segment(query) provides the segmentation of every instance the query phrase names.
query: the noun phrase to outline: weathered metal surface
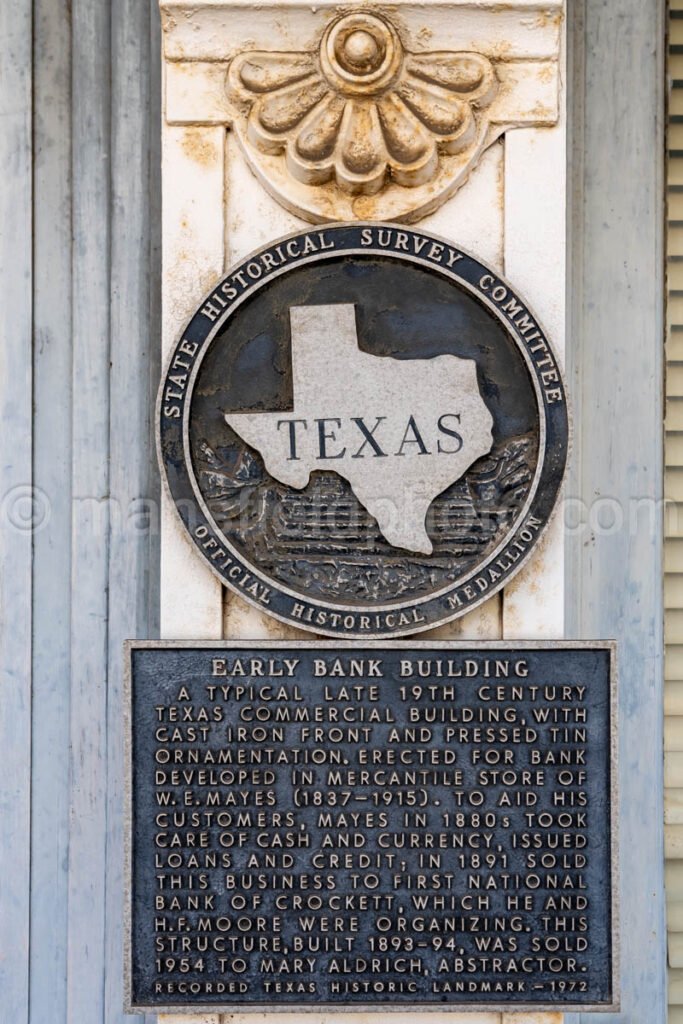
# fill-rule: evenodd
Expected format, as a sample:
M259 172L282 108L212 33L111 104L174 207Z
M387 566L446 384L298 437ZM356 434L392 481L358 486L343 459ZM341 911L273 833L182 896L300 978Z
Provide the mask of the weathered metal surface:
M244 598L291 625L333 635L370 636L413 633L465 613L499 590L523 564L547 524L561 483L567 454L568 419L561 373L550 344L528 308L496 273L447 243L416 232L359 224L314 231L272 244L229 273L200 304L170 357L158 398L160 452L171 494L191 537L213 570Z
M72 61L82 87L74 96L73 114L72 287L72 409L71 464L73 494L89 499L76 503L72 514L70 714L69 817L79 816L79 828L71 831L68 855L67 1006L73 1020L104 1016L105 931L106 925L107 757L107 665L109 556L112 519L108 457L101 456L109 450L110 400L109 392L111 307L110 303L111 189L110 169L101 154L109 150L111 27L109 7L78 0L73 7Z
M136 644L130 651L130 1003L137 1008L218 1006L223 1009L350 1007L407 1008L615 1007L616 950L612 950L616 804L611 720L615 701L614 648L607 644L538 643L345 645L283 642Z

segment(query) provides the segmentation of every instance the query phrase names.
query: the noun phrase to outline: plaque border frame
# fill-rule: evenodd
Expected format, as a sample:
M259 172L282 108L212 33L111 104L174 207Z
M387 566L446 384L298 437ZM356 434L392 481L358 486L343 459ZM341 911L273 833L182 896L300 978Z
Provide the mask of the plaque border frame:
M124 1013L185 1014L231 1014L370 1013L385 1014L400 1013L424 1014L443 1013L612 1013L620 1011L620 967L619 772L618 669L616 640L385 640L235 640L124 640L123 712L124 716L124 905L123 909L124 959ZM289 649L296 648L334 651L360 648L381 650L387 648L417 651L438 648L446 650L540 650L549 649L572 650L609 650L610 701L609 705L610 793L611 967L612 998L610 1003L594 1004L556 1003L447 1003L424 1005L418 1003L382 1004L335 1003L287 1004L174 1003L162 1005L136 1003L132 999L133 851L133 778L132 651L143 649Z

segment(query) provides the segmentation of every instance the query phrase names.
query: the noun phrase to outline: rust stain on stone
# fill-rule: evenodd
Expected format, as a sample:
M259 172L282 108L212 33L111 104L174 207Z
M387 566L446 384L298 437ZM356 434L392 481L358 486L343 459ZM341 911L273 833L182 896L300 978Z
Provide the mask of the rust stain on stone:
M539 67L537 73L538 81L546 83L551 83L555 79L557 72L556 67L552 64L548 63Z
M539 29L553 27L558 28L561 26L563 19L563 11L549 11L547 10L539 12L534 21L534 27Z
M500 41L492 43L486 48L486 56L493 62L506 60L509 56L512 49L512 44L506 40L500 40Z
M420 44L426 44L431 43L434 36L433 30L424 25L419 31L416 37Z
M496 207L503 210L505 202L505 167L504 158L499 161L498 171L496 178L495 186L496 194ZM502 136L495 145L503 149L504 145L504 140Z
M218 158L219 154L216 146L212 139L208 138L203 129L191 128L187 128L183 134L182 147L184 154L201 166L208 167L212 165Z

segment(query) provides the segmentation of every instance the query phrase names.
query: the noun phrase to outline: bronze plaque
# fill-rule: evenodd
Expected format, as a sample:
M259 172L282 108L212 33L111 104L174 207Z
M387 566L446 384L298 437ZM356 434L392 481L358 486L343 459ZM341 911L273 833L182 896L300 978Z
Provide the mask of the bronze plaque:
M180 516L202 557L227 585L263 611L298 627L333 636L364 638L415 633L464 614L502 588L524 564L544 530L555 505L567 459L568 415L561 371L549 340L528 306L497 273L449 243L407 228L363 223L311 229L268 246L234 267L200 304L170 356L158 396L158 433L163 473Z
M128 685L129 896L127 999L134 1010L176 1012L345 1008L382 1010L506 1009L613 1010L617 1005L617 947L615 942L616 776L614 644L597 642L381 643L308 642L130 643Z

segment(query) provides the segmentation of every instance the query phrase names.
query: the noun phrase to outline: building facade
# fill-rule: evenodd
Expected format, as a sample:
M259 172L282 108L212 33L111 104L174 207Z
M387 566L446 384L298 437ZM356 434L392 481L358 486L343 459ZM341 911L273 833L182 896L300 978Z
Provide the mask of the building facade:
M355 13L358 5L212 2L133 3L128 0L19 0L0 11L6 59L0 68L2 198L3 336L0 579L3 748L0 983L7 1020L86 1023L123 1021L124 777L123 640L132 638L231 639L298 635L254 611L206 571L183 535L160 481L154 442L154 403L164 356L185 320L226 268L255 249L311 222L404 220L474 251L519 285L563 352L573 418L573 445L563 502L544 546L513 585L455 625L439 626L441 637L616 639L619 643L621 1011L606 1018L630 1024L675 1023L680 1015L678 771L677 472L677 139L677 15L657 0L570 0L403 2L369 11L395 22L410 52L484 51L496 62L507 106L492 107L486 144L459 177L450 163L429 196L418 182L407 207L390 190L322 198L316 183L278 170L245 128L249 96L229 108L223 87L227 65L241 53L262 50L307 54L333 17ZM557 1020L513 1011L457 1017L485 1024ZM666 51L670 53L668 228L665 211ZM666 266L670 313L664 434ZM667 623L666 703L663 635Z

